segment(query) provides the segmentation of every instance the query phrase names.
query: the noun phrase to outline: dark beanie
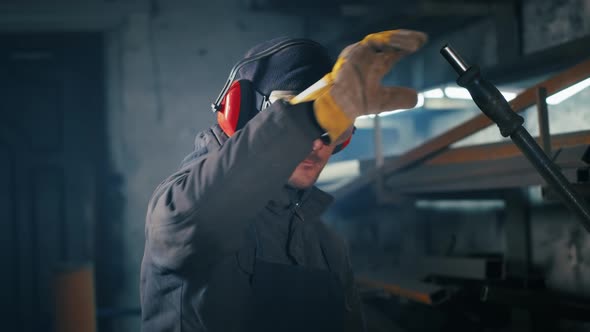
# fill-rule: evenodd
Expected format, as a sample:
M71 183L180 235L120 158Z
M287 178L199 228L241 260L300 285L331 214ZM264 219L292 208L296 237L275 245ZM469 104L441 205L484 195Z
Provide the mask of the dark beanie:
M268 96L272 90L283 90L302 91L317 81L332 70L333 60L329 55L326 48L311 40L306 40L310 43L299 44L291 46L269 56L245 65L239 70L235 78L236 80L243 79L247 79L253 82L256 89L263 94ZM246 54L245 58L249 57L267 49L282 42L294 40L292 38L280 37L259 44L250 49Z

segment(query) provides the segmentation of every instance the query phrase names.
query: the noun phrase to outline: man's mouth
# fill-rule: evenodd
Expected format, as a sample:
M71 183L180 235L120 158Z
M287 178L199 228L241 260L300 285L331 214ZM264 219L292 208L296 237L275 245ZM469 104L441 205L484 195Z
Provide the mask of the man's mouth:
M310 154L300 163L304 166L310 167L315 166L321 162L321 159L316 155L312 153Z

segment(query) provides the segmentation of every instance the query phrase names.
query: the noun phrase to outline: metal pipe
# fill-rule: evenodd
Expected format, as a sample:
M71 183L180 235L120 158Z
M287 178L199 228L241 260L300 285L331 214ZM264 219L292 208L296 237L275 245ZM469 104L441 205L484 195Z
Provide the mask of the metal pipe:
M469 67L461 57L456 52L450 45L446 44L440 51L443 56L451 65L459 75L463 74L467 71Z
M546 181L551 186L560 194L566 204L582 221L586 229L590 232L590 212L583 198L579 196L557 166L553 163L540 147L535 140L526 129L521 126L510 136L513 141Z
M384 164L384 158L383 145L382 132L381 119L378 115L374 117L374 133L375 155L375 168L380 169Z
M513 141L549 185L553 187L567 205L578 217L587 231L590 232L590 209L584 200L575 190L559 169L547 156L523 126L524 119L515 113L497 88L482 77L477 66L469 66L450 45L445 45L440 52L460 76L457 80L458 85L466 88L481 111L497 124L503 137L510 136Z
M539 136L541 140L541 144L546 155L551 157L552 151L550 130L549 127L549 123L548 108L546 100L547 96L547 91L545 87L539 87L536 92L537 100L536 99L537 106L537 110L539 129Z

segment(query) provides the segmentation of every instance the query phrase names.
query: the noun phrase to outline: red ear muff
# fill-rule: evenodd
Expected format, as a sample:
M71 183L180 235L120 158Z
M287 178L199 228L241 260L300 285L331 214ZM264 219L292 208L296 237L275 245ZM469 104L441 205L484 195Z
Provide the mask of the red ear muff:
M349 145L352 138L352 134L347 140L340 144L336 146L333 152L331 153L333 154L337 153L341 151Z
M342 143L336 146L332 153L333 154L335 154L341 151L349 145L354 134L356 130L356 128L357 127L353 126L353 131L351 135Z
M220 106L217 112L217 117L218 123L223 131L229 136L232 136L235 132L243 127L257 112L255 105L255 96L251 81L245 80L239 80L232 83L226 94L221 101Z

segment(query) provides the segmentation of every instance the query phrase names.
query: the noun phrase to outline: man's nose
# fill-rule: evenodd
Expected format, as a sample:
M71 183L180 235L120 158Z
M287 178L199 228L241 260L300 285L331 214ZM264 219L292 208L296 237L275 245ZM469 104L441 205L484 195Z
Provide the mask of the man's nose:
M312 151L317 151L323 148L324 146L324 144L322 140L320 139L315 139L312 144Z

